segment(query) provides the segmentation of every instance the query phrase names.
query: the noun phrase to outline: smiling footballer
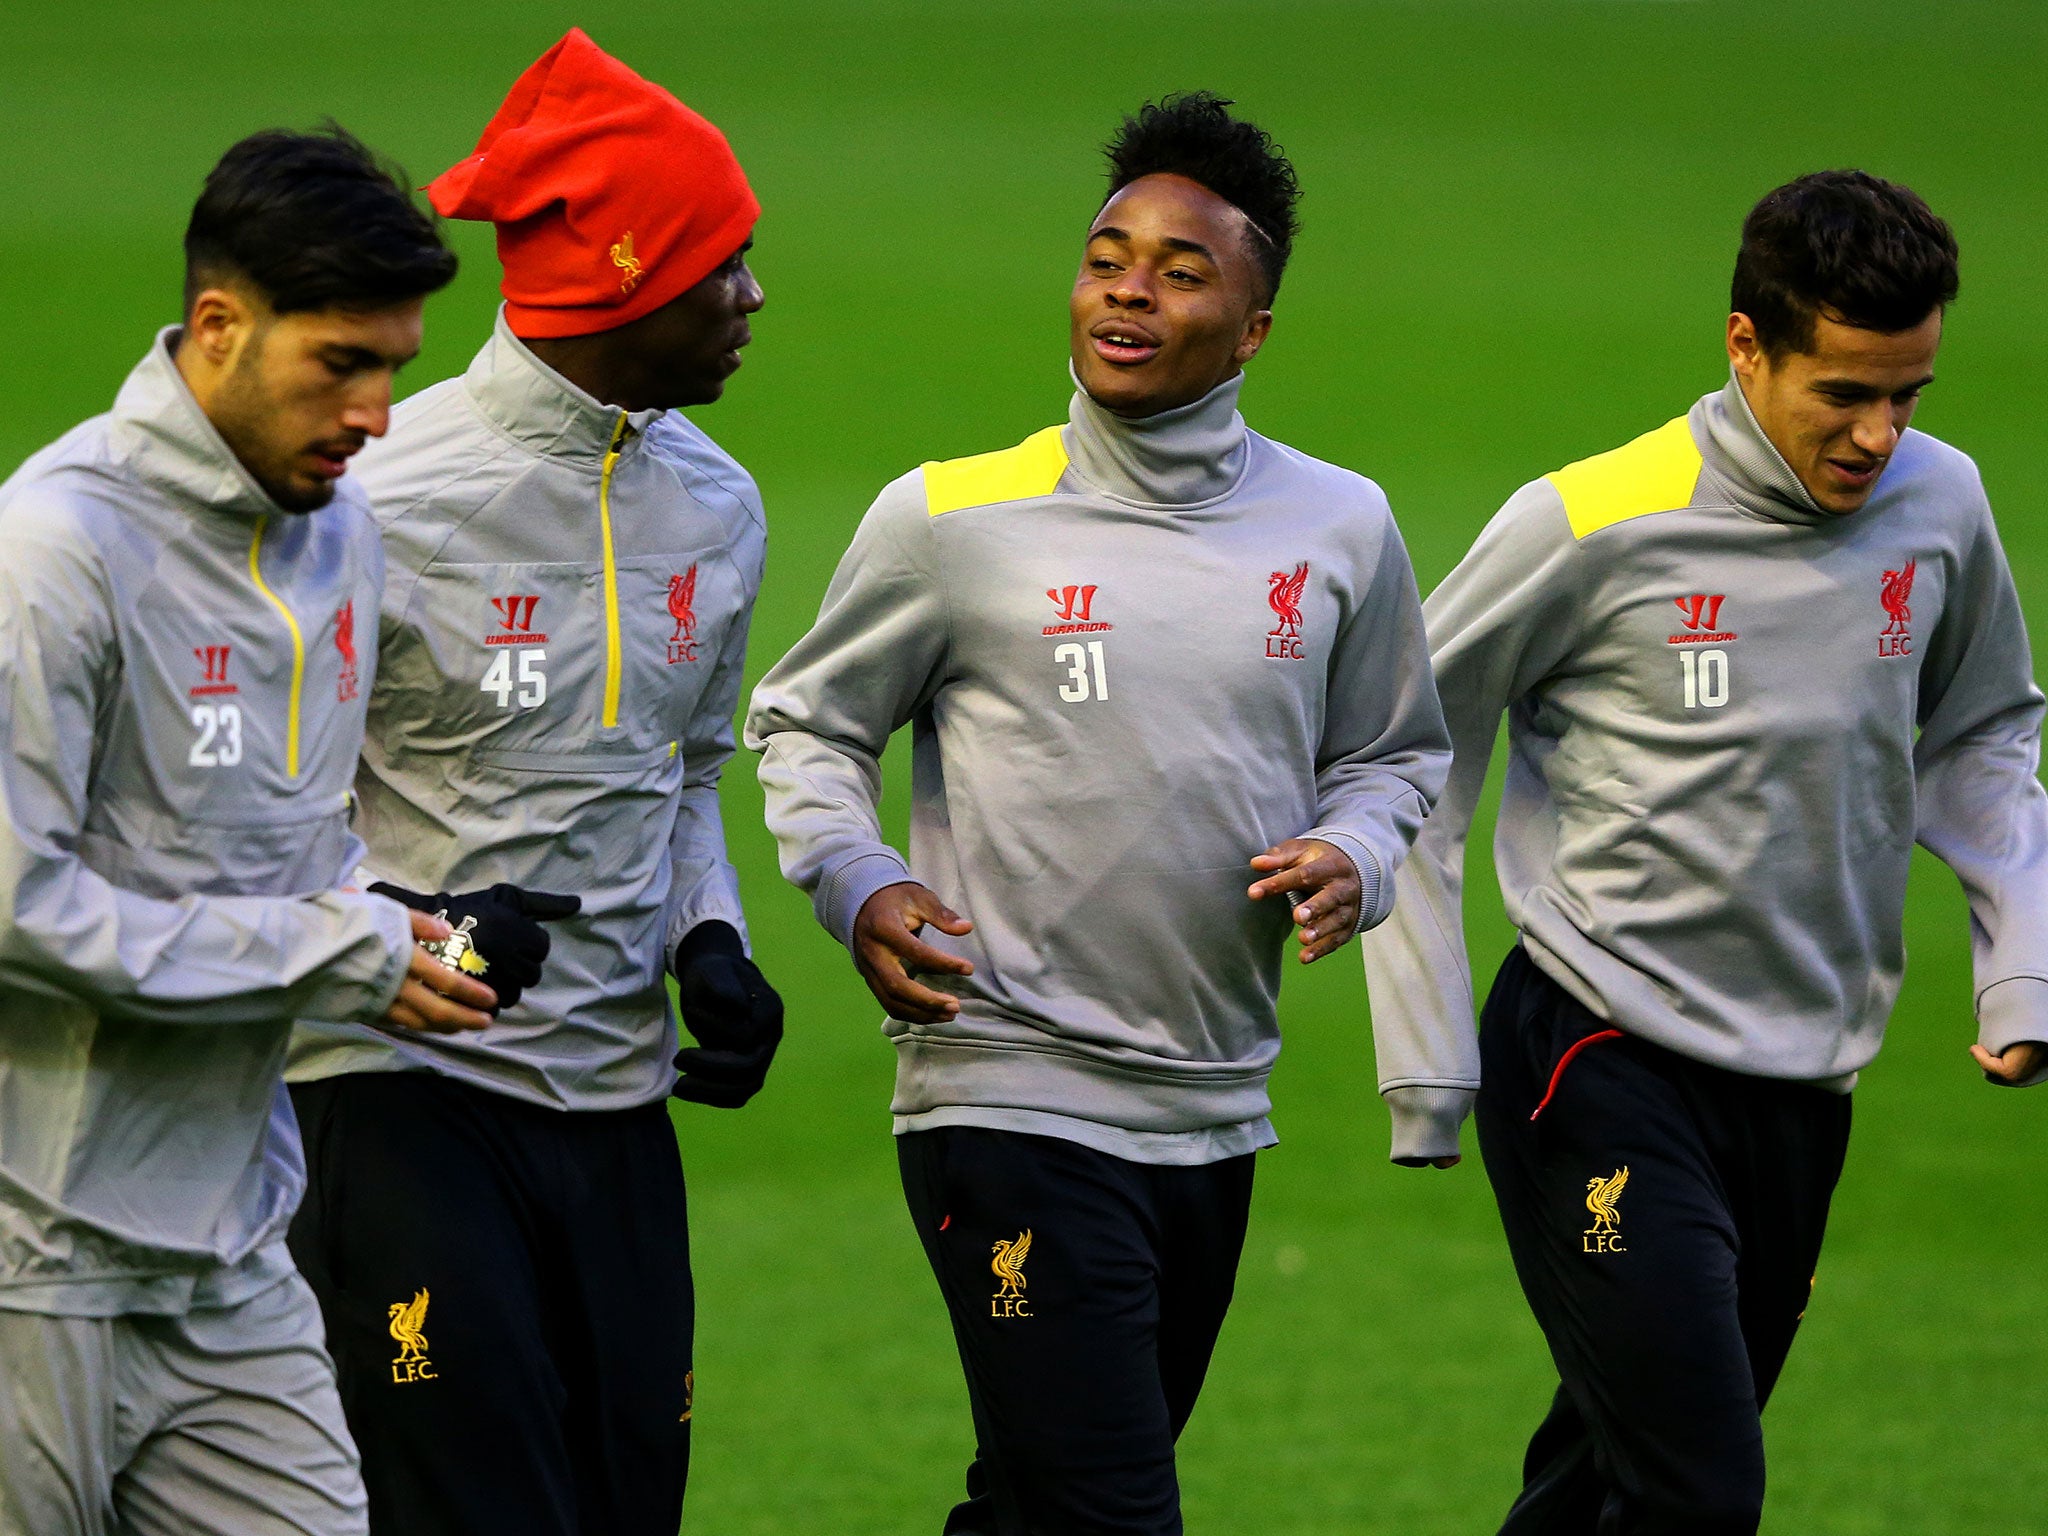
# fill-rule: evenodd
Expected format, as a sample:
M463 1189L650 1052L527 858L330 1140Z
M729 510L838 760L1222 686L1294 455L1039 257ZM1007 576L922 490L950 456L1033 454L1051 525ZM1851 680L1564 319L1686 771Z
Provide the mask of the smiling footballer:
M1110 144L1111 194L1090 225L1070 304L1074 393L1067 421L1004 451L922 466L886 488L863 521L812 630L756 690L748 726L784 864L888 1011L899 1063L893 1113L906 1199L952 1317L973 1407L979 1453L947 1532L1179 1532L1174 1442L1192 1410L1233 1289L1258 1151L1276 1140L1267 1118L1281 959L1292 919L1304 961L1322 958L1388 915L1393 879L1449 768L1412 568L1378 486L1250 431L1237 411L1245 367L1262 345L1295 229L1294 171L1264 133L1200 92L1146 106ZM915 738L910 860L881 838L879 756L906 723ZM1394 1098L1396 1116L1426 1122L1443 1108L1425 1088Z

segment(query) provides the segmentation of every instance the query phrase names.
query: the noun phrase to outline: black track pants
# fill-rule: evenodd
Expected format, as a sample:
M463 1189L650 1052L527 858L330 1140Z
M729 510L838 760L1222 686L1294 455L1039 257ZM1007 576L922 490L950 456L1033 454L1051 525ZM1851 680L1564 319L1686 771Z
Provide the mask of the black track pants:
M1562 1384L1525 1457L1525 1486L1502 1527L1503 1536L1742 1536L1758 1530L1766 1472L1760 1417L1803 1315L1850 1129L1850 1099L1815 1087L1717 1070L1607 1028L1538 969L1518 945L1501 969L1482 1015L1479 1139L1521 1285L1549 1343Z
M676 1536L688 1467L693 1310L682 1168L665 1101L625 1111L564 1114L422 1072L352 1074L292 1088L309 1159L309 1191L290 1231L290 1247L322 1305L346 1415L362 1454L372 1530L379 1536Z
M1231 1295L1248 1219L1254 1156L1193 1167L1138 1165L1064 1140L981 1128L955 1127L901 1135L896 1144L909 1209L951 1315L968 1385L977 1439L966 1501L953 1510L943 1530L954 1536L1174 1536L1182 1530L1173 1446L1194 1408Z

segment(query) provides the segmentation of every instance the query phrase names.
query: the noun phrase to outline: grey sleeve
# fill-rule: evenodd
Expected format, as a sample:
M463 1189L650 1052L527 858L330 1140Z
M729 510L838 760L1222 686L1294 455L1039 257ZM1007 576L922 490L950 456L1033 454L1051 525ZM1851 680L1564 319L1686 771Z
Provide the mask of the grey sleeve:
M23 531L16 519L0 569L0 985L79 1002L105 1015L163 1024L228 1024L299 1017L366 1022L382 1016L403 981L412 951L409 916L399 904L371 895L329 891L303 897L199 896L159 901L116 887L87 867L78 854L99 716L119 682L118 647L97 559L83 539Z
M763 754L758 776L766 793L766 821L778 842L784 876L811 896L819 922L842 943L849 942L855 916L875 890L911 879L905 859L882 838L878 814L881 789L880 758L890 736L931 701L941 678L947 645L946 607L920 471L887 487L864 518L825 595L818 619L808 634L762 679L753 696L745 734L748 747Z
M1452 1155L1480 1080L1473 992L1463 929L1463 880L1467 838L1483 790L1502 714L1567 655L1575 633L1582 562L1557 492L1546 480L1519 490L1486 527L1472 549L1423 605L1435 678L1453 753L1448 782L1395 881L1397 895L1390 919L1364 940L1364 961L1373 1016L1380 1088L1393 1117L1392 1158L1403 1162Z
M1956 872L1969 902L1979 1042L1995 1054L2020 1041L2048 1042L2048 799L2037 776L2044 697L2034 682L2030 646L2014 582L1988 510L1956 576L1921 672L1920 735L1914 753L1917 785L1917 841ZM2048 1080L2048 1069L2028 1081Z
M1327 716L1317 764L1317 825L1302 835L1328 841L1346 853L1358 870L1361 889L1359 931L1373 928L1385 919L1395 903L1394 878L1442 788L1450 766L1450 746L1432 676L1419 596L1408 554L1389 515L1373 578L1333 651L1327 695Z
M742 548L735 551L745 591L744 607L722 640L712 671L680 745L684 763L683 783L671 845L673 880L666 951L672 957L684 934L706 920L730 923L751 953L736 873L728 854L719 796L720 778L736 747L734 726L752 617L762 578L764 543L756 525L749 524Z

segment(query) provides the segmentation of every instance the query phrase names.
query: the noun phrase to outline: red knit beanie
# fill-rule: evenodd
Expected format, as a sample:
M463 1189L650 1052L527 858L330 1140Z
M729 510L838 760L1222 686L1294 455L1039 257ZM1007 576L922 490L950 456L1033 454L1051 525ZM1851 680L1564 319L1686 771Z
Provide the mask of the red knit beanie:
M556 337L610 330L654 311L700 281L742 245L758 219L760 208L724 136L703 118L599 48L581 29L573 29L520 76L471 155L436 178L426 189L434 207L446 217L495 223L509 324L518 335Z

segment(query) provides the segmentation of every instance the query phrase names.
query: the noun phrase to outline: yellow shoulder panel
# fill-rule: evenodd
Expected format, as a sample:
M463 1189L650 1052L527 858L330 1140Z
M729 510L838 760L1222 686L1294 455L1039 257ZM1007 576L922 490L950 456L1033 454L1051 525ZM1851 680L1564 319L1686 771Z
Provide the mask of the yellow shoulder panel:
M1702 465L1702 456L1691 436L1686 417L1682 416L1616 449L1576 462L1546 476L1561 494L1574 538L1581 539L1598 530L1641 515L1682 508L1690 502Z
M1012 448L948 461L927 462L922 466L929 513L933 516L964 509L1049 495L1069 465L1059 426L1053 426L1036 433Z

